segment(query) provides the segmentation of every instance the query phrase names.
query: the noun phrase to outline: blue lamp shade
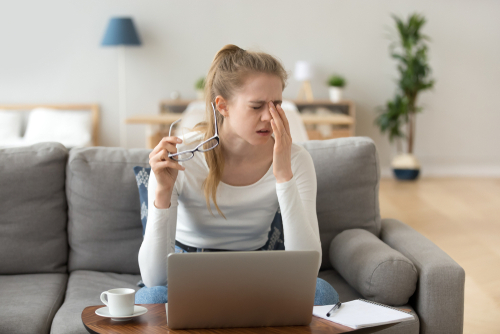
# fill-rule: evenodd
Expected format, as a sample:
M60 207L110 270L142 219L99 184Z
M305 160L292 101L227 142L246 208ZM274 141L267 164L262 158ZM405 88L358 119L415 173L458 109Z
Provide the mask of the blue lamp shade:
M108 26L101 44L103 46L130 45L142 45L138 35L133 22L132 18L124 17L116 17L110 19Z

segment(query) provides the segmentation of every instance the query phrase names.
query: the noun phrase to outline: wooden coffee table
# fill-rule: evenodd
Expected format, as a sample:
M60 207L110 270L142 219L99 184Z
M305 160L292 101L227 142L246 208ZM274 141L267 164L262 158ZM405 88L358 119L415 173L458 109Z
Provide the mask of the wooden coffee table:
M351 332L356 333L375 333L379 331L397 325L392 324L373 327L357 330L328 321L324 319L313 316L310 324L306 326L253 327L245 328L196 329L176 330L168 329L166 318L165 304L135 304L148 308L147 314L132 318L127 321L114 321L109 318L105 318L95 314L95 310L105 305L89 306L82 311L82 318L83 324L89 333L125 333L129 334L136 333L151 333L157 334L161 333L190 334L255 334L264 333L283 334L288 333L299 334L303 333L314 334L333 334Z

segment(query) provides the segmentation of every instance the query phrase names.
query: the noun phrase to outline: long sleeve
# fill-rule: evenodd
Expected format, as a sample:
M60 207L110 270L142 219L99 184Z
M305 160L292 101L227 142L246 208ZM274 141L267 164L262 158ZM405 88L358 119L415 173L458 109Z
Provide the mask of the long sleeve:
M171 206L167 209L159 209L154 204L157 181L154 173L151 169L148 185L148 212L147 223L144 238L139 251L138 260L143 283L148 287L158 286L167 284L167 258L168 254L175 252L175 238L177 221L178 193L178 187L180 175L178 176L171 198Z
M309 153L305 149L301 149L292 162L293 178L287 182L275 184L283 222L285 246L285 250L315 250L319 252L320 258L318 272L321 264L322 253L316 209L317 179L312 159Z

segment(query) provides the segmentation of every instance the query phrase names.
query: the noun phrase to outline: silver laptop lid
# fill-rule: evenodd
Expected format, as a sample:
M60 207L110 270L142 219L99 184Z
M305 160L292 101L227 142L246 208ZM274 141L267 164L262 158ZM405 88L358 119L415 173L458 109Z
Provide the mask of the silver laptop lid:
M173 329L238 327L308 325L311 321L316 287L317 269L320 261L319 252L312 251L244 251L193 253L172 253L168 255L168 296L167 315L168 328Z

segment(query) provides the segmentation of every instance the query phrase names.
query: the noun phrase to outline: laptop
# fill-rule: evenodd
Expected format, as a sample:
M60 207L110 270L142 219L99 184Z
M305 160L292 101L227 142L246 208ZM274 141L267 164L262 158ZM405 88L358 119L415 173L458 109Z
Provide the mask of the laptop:
M167 258L168 301L165 305L167 316L167 324L170 329L245 327L307 325L312 321L312 315L320 256L318 251L240 251L222 252L170 253Z

